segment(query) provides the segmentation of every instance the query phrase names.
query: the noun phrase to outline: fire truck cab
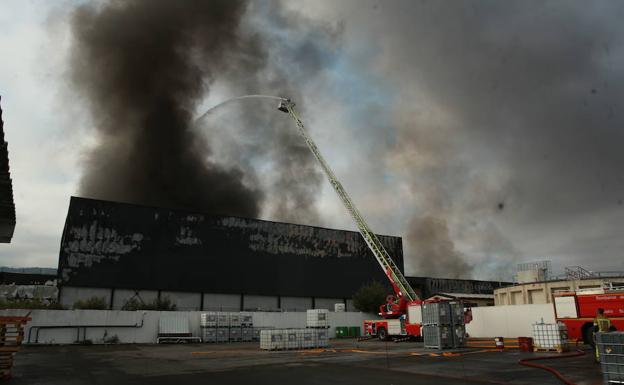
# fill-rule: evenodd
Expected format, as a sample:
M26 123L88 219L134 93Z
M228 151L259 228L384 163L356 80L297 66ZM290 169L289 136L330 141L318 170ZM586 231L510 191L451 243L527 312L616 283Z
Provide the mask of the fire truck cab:
M574 292L562 292L553 294L553 302L556 321L564 323L568 331L568 335L570 339L582 340L588 344L593 344L592 335L593 323L598 308L604 309L605 316L611 320L613 326L619 331L624 330L624 287L616 287L608 286L601 289L581 290Z
M405 314L398 318L391 319L364 320L364 335L372 337L376 337L381 340L385 340L391 337L399 338L403 337L407 338L412 337L421 337L422 311L421 306L422 300L408 302Z

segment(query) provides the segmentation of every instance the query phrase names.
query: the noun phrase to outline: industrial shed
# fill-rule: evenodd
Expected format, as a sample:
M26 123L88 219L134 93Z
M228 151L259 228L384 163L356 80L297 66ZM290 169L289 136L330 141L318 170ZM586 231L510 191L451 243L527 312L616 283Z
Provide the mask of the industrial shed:
M9 243L12 239L16 223L16 216L13 195L12 182L9 168L8 147L7 143L4 138L4 125L2 117L2 110L0 105L0 243Z
M144 301L150 301L159 296L168 296L180 309L217 310L302 310L308 308L333 308L334 303L342 302L351 307L350 298L363 284L376 280L385 283L386 279L359 233L355 232L245 218L215 215L82 198L71 197L61 244L58 271L61 303L70 306L77 300L95 296L105 297L112 309L119 309L130 297L137 297ZM379 236L398 267L403 268L402 241L400 237Z

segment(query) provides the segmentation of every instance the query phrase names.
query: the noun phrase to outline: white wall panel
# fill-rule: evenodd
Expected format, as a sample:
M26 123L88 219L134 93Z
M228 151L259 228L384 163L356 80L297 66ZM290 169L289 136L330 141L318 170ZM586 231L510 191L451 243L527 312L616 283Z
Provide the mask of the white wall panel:
M555 323L553 304L530 304L528 305L519 305L476 307L472 308L473 320L466 327L467 333L472 337L502 337L513 338L522 336L527 337L532 337L532 324L543 321L546 323Z
M31 328L38 326L67 326L67 329L41 329L39 333L39 343L67 344L76 342L77 338L76 326L97 326L86 329L86 338L96 344L105 342L115 338L121 343L155 343L158 332L159 317L169 315L173 312L145 311L87 310L32 310L31 314L32 320L26 326L24 344L28 343L27 338ZM306 328L306 312L253 312L253 319L255 327L294 328ZM335 337L335 326L362 326L364 320L378 318L373 315L363 313L351 312L336 313L329 312L329 333L331 337ZM200 311L189 312L179 311L174 315L188 317L191 331L195 336L200 336ZM24 315L31 310L12 309L0 311L0 315ZM35 329L32 330L30 343L35 343ZM83 335L81 330L80 338L82 341Z

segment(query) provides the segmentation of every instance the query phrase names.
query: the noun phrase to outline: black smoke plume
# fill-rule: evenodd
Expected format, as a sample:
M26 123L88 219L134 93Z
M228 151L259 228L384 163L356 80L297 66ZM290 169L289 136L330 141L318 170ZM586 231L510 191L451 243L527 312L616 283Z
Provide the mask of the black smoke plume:
M90 197L245 216L258 216L263 195L257 187L244 184L244 173L235 167L226 168L207 161L206 144L190 128L196 103L219 73L241 64L228 60L230 51L245 52L254 57L254 63L262 63L262 52L256 40L243 38L239 33L239 25L248 5L244 2L234 0L220 1L170 1L135 0L108 2L101 6L85 5L76 10L72 22L74 40L71 55L72 81L88 102L97 132L97 144L88 157L80 187L81 194Z

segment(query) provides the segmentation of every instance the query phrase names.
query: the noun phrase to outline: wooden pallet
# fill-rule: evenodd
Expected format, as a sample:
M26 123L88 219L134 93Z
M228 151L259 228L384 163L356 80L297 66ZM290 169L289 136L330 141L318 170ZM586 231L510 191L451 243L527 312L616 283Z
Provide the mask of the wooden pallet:
M567 352L568 350L566 346L566 348L560 347L550 348L546 348L538 347L534 346L533 351L536 352L555 352L560 353Z
M27 322L31 320L28 313L25 317L5 316L0 316L0 379L7 379L11 377L11 371L14 361L14 356L19 350L24 337L24 328Z

